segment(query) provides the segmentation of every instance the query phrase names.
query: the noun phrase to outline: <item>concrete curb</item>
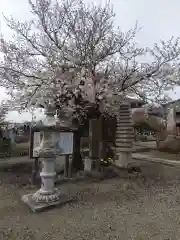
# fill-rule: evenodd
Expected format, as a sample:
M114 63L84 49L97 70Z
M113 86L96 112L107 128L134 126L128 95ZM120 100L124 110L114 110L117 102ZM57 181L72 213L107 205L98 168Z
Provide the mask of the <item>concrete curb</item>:
M180 167L180 161L177 161L165 159L153 157L148 156L148 155L143 154L139 154L135 153L137 154L133 154L132 158L134 159L132 160L136 160L149 162L154 163L158 163L174 167Z

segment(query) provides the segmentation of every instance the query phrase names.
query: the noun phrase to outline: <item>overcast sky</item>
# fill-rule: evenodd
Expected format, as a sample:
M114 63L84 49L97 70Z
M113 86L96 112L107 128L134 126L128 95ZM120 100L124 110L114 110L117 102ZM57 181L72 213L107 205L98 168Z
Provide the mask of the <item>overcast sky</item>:
M123 31L126 31L134 26L137 20L139 25L143 29L137 34L136 39L138 43L142 46L152 46L154 42L158 42L162 39L167 40L172 36L178 37L180 34L178 26L180 26L180 16L179 12L180 8L180 0L127 0L111 0L111 2L114 6L114 8L116 15L116 23L120 26ZM0 30L5 36L9 38L11 36L11 32L7 28L5 22L3 18L2 13L7 16L12 15L19 20L30 19L31 15L28 4L28 0L0 0L0 9L1 13L0 18ZM31 119L31 115L26 114L20 117L17 113L12 113L8 115L8 119L12 120L14 119L19 121ZM180 98L180 90L176 88L176 94L172 93L169 95L174 99ZM0 90L0 100L5 99L5 94L4 90ZM96 3L105 2L100 0L96 0ZM85 0L86 3L93 2L89 0Z

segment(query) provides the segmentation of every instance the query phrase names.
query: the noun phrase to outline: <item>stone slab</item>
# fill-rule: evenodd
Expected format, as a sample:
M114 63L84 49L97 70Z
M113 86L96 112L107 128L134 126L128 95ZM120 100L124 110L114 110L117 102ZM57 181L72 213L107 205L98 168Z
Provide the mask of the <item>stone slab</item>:
M59 201L57 201L46 203L38 203L33 200L32 197L34 193L32 194L23 195L21 199L24 203L28 205L33 212L40 212L53 207L59 207L63 205L71 202L74 201L74 198L62 194Z

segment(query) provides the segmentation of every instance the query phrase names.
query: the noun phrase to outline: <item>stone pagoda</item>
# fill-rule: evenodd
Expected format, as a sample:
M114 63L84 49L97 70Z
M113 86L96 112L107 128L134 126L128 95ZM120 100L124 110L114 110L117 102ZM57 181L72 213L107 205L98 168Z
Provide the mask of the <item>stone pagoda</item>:
M130 104L127 99L125 99L119 96L115 96L116 100L114 102L116 110L116 117L117 121L116 132L116 141L115 145L116 159L115 165L118 167L123 168L127 168L129 163L132 161L132 151L134 134L134 130L132 125L131 112Z

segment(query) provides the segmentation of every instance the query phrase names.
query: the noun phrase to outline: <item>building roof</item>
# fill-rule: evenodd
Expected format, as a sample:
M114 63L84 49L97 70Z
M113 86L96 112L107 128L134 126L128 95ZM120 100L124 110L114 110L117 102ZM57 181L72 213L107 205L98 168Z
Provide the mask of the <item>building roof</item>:
M140 103L145 104L145 103L142 99L138 99L129 97L126 98L128 99L130 103Z

